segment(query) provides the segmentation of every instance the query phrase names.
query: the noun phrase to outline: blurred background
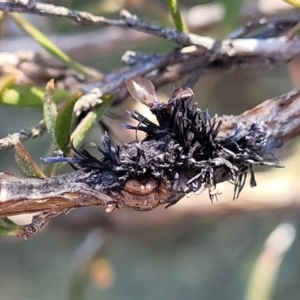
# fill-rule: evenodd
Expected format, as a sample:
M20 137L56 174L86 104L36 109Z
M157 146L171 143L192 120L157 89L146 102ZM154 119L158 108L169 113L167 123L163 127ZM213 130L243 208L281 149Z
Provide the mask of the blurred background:
M211 205L207 192L200 196L182 199L179 203L166 210L161 207L149 212L138 212L121 210L106 215L102 207L92 207L73 211L68 215L55 218L38 234L25 241L12 237L0 237L0 299L32 300L39 299L111 299L212 299L219 300L248 299L300 299L300 263L299 252L300 242L297 204L300 200L299 172L300 160L300 138L275 151L285 169L270 169L264 168L256 170L258 186L252 189L247 185L239 198L233 202L233 186L226 183L217 186L222 192L217 201ZM36 26L72 58L103 72L108 72L122 67L121 56L127 49L150 53L167 52L177 46L172 43L140 33L113 28L74 26L69 20L25 15L26 19ZM278 65L270 70L237 71L232 73L202 76L194 90L199 107L209 107L211 114L239 114L265 100L287 92L297 85L298 64L296 59L288 65ZM223 37L249 20L265 16L287 16L298 11L280 0L260 1L224 0L219 2L188 0L180 3L187 24L191 32L216 38ZM47 2L115 18L124 7L142 19L155 22L163 26L173 26L166 2L162 0L147 1L139 0L84 0L47 1ZM42 109L30 108L20 108L1 105L0 110L0 138L23 128L32 126L42 119ZM0 52L11 52L22 50L44 51L37 43L23 33L8 19L4 19L1 30ZM119 143L131 141L135 134L124 130L119 124L124 121L125 109L137 109L147 114L144 107L129 99L120 105L112 107L105 119L115 141ZM36 160L51 153L51 139L47 133L41 138L27 141L24 146ZM17 175L21 175L14 161L14 149L0 151L0 170ZM100 142L102 132L100 126L95 126L84 145L88 150L90 141ZM159 89L158 94L161 99L167 99L177 82Z

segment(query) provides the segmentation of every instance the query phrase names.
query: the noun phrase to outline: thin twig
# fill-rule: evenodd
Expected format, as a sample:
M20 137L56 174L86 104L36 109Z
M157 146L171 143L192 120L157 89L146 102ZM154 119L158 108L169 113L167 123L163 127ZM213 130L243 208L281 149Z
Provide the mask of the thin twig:
M18 141L24 142L25 141L31 138L34 138L42 136L46 131L46 129L44 121L42 119L37 125L27 128L22 129L19 133L16 133L10 134L6 137L0 139L0 150L4 150L15 146Z
M264 130L268 137L267 142L262 150L265 154L277 148L281 147L286 143L300 134L300 89L298 88L280 96L267 100L238 116L222 116L218 118L222 122L220 128L220 135L228 135L235 127L237 123L242 123L248 127L252 124L258 124L262 122L264 123Z
M211 38L188 34L188 35L169 28L164 28L154 24L141 21L136 16L132 16L129 12L123 11L120 19L110 19L84 12L71 10L64 7L41 3L36 3L34 6L26 1L16 1L7 3L0 3L0 10L9 11L17 11L34 14L42 15L66 17L81 25L100 24L110 26L115 26L132 29L170 40L182 45L198 45L192 51L187 47L166 54L158 55L149 55L147 59L133 64L128 68L106 75L103 80L89 84L85 82L77 86L83 89L88 94L97 87L97 94L99 98L106 93L114 93L118 89L123 88L125 81L137 75L141 75L148 76L150 72L159 71L159 75L160 81L155 83L158 86L167 81L177 80L185 75L191 73L195 74L195 70L203 69L203 73L212 72L221 72L233 70L240 68L248 69L267 67L273 66L276 63L289 61L300 53L300 40L295 40L287 42L285 38L273 38L265 40L261 39L226 39L222 41L217 41ZM99 102L93 100L89 104L86 96L84 99L79 101L77 115L81 112L84 107L93 107ZM287 20L276 20L278 24L284 24L284 29L288 28L298 21L297 16ZM263 23L259 23L246 27L251 29L263 25L270 25L265 19ZM198 76L193 76L193 85ZM84 101L86 102L80 105Z
M209 51L214 50L216 40L209 37L205 37L193 34L186 34L171 28L164 28L152 23L144 22L132 15L128 11L122 10L120 19L109 19L102 16L96 16L90 13L82 11L72 10L62 6L56 6L51 4L41 3L37 3L33 6L28 4L28 1L0 2L0 10L7 12L19 12L47 16L57 16L69 18L77 24L82 25L100 25L113 26L131 29L167 39L183 46L196 45L204 48ZM241 28L240 33L234 33L232 37L240 37L254 29L263 26L278 27L279 31L274 33L271 37L277 36L279 34L284 30L285 31L292 27L299 22L299 16L293 16L287 19L281 18L274 18L269 20L263 19L263 21L255 22L249 22L249 24Z
M124 28L132 28L138 31L161 37L184 46L195 44L193 45L203 46L206 48L211 48L214 42L213 39L206 37L201 37L194 34L186 34L171 28L164 28L152 23L144 22L140 20L125 10L121 12L121 19L110 19L100 16L96 16L90 13L74 10L67 9L66 7L43 3L36 3L35 6L28 6L28 1L16 1L12 2L0 2L0 10L7 12L15 12L26 13L44 16L54 16L65 17L70 19L79 25L99 25L114 26Z

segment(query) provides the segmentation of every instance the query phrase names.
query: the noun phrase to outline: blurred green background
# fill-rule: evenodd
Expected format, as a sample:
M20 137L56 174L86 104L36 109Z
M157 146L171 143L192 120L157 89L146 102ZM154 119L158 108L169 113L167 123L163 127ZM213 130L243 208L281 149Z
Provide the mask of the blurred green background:
M211 205L206 194L198 198L184 199L177 205L168 209L160 208L147 212L116 211L112 214L105 214L102 207L80 209L54 219L38 234L23 242L13 237L0 237L0 299L30 300L53 299L175 299L214 299L218 300L249 299L300 299L300 262L299 255L300 239L297 234L292 246L284 257L265 251L265 241L280 222L290 222L297 233L299 213L296 209L222 211L222 206L227 200L232 201L233 187L225 187L217 203ZM196 100L200 107L208 106L212 114L238 114L268 99L287 92L295 86L288 66L281 64L270 70L237 71L229 74L209 75L200 79L195 89ZM230 0L212 3L205 1L181 1L187 24L192 32L217 38L221 38L250 18L260 16L289 14L292 10L284 4L278 11L273 8L282 4L279 0L274 2ZM258 174L258 187L252 190L247 188L236 202L240 203L272 199L274 190L282 202L300 194L298 168L299 170L299 137L276 152L287 168ZM133 38L129 42L124 35L122 40L99 40L100 49L79 48L80 39L73 45L79 49L72 52L72 43L60 47L74 58L103 72L107 72L122 66L120 57L127 50L138 50L151 53L171 51L176 45L157 38ZM125 8L142 18L167 26L173 26L166 3L158 0L153 1L139 0L97 1L51 1L51 3L116 18L120 9ZM77 33L87 34L93 32L95 41L104 28L74 26L69 20L26 16L29 20L50 37L66 39ZM0 106L0 137L37 123L42 117L42 110ZM265 270L278 275L266 294L260 291L260 285L251 285L251 275L259 257L266 258ZM30 48L31 44L17 42L24 34L17 30L13 24L8 22L3 25L1 51ZM49 154L50 136L46 134L41 138L26 142L25 147L36 160ZM0 170L14 174L20 174L14 162L14 150L0 151ZM131 141L134 135L122 131L120 119L109 118L107 122L119 141ZM85 145L89 149L88 141L100 142L101 130L96 126ZM124 116L124 109L132 109L135 103L130 100L113 110ZM178 82L164 87L158 92L161 97L166 98ZM282 246L286 238L293 240L293 234L286 234L276 242ZM217 21L204 23L199 22L209 15ZM260 283L267 288L268 276L264 276ZM107 35L114 35L111 28ZM227 7L227 15L221 8ZM203 13L203 8L212 10Z

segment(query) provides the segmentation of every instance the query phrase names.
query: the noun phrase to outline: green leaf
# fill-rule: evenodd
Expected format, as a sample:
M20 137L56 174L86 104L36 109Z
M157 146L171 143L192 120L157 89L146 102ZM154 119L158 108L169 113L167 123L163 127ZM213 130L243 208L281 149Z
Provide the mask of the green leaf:
M9 75L4 75L0 77L0 95L2 95L4 91L16 81L16 76L13 74L7 74Z
M43 178L47 177L45 175L34 160L21 143L17 143L15 146L15 160L17 165L23 174L29 177Z
M50 53L70 68L86 76L95 78L102 79L103 75L99 72L83 65L73 60L53 43L41 32L24 18L20 14L14 13L8 13L9 17L26 33L33 38L44 48Z
M44 89L38 87L22 86L18 85L14 85L4 90L4 91L0 96L0 104L10 105L20 107L26 107L39 108L43 106L44 102ZM63 90L54 90L54 98L57 103L61 102L70 96L70 92Z
M109 95L104 95L103 98L103 102L96 108L88 113L86 116L80 123L73 132L71 136L71 139L75 147L80 147L81 145L84 141L89 132L93 127L97 121L101 119L101 118L109 108L111 105L113 101L112 97ZM64 163L60 163L53 165L50 170L50 176L55 176L55 174L66 164ZM46 168L49 166L51 165L47 165Z
M55 124L57 116L57 109L56 105L54 101L54 81L52 78L46 85L44 101L43 109L45 124L48 131L54 143L56 143L55 134Z
M77 127L72 134L72 140L75 147L80 147L81 143L82 144L86 137L88 133L93 127L96 122L101 119L101 118L109 108L112 104L113 100L112 96L108 95L105 95L102 97L103 101L99 106L92 111L90 111Z
M298 8L300 8L300 1L298 0L285 0L283 1L289 4Z
M243 0L222 0L222 2L225 8L225 24L229 27L229 31L234 30L232 29L236 28L240 11L241 5L242 7Z
M3 235L19 235L22 231L24 227L25 226L15 224L14 222L7 218L0 218L0 234Z
M89 286L90 280L87 267L83 267L78 270L73 271L69 289L70 295L69 299L75 300L79 300L86 299L87 297L87 291Z
M179 31L186 33L188 33L188 30L183 18L181 14L177 0L167 0L168 6L173 20L176 28Z
M78 93L73 94L70 99L66 102L58 114L57 117L55 125L55 138L56 142L59 147L64 153L65 155L69 155L70 153L70 148L69 146L71 138L71 129L74 106L76 102L81 95L82 93L80 92L76 92Z

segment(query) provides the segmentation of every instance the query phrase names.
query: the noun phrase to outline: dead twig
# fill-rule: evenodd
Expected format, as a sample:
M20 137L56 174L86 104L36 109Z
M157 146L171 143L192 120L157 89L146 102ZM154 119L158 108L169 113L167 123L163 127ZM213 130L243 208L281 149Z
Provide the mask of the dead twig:
M43 3L35 3L35 6L28 5L28 1L16 1L12 2L0 2L0 10L7 12L16 12L27 13L44 16L56 16L69 18L78 25L97 25L114 26L124 28L132 28L139 31L156 36L158 36L174 42L184 46L195 44L209 48L211 47L214 40L207 37L202 37L192 34L185 34L171 28L164 28L152 23L143 22L125 10L121 12L121 19L110 19L100 16L96 16L90 13L74 10L67 9L66 7Z
M29 128L25 128L23 129L18 133L11 134L6 137L0 139L0 150L3 150L8 149L15 146L19 141L23 142L31 138L35 138L43 135L46 131L44 120L42 120L36 125Z
M120 19L110 19L100 16L95 16L86 12L71 10L64 7L41 3L30 3L26 1L12 1L10 2L0 3L0 10L8 12L20 12L41 15L66 17L81 25L97 25L116 26L142 32L161 37L187 47L176 49L169 53L163 54L148 55L136 54L126 61L129 67L116 72L107 74L103 80L91 83L82 81L73 74L68 74L67 70L55 69L50 67L44 68L27 63L22 63L15 66L16 71L20 75L17 80L23 82L37 83L42 84L40 78L48 80L50 75L57 74L64 88L81 89L88 95L79 100L76 109L77 116L87 108L92 108L99 103L99 99L106 93L115 94L117 90L124 89L125 81L135 76L139 75L151 77L156 87L168 82L172 82L192 73L196 76L186 82L193 86L200 74L232 71L238 69L249 69L269 67L281 62L288 62L295 57L300 54L300 43L299 39L288 41L283 37L276 36L285 32L299 22L299 15L294 17L259 21L249 23L239 31L232 34L231 38L218 41L208 37L204 37L193 34L185 34L170 28L164 28L155 24L144 22L124 10ZM254 38L240 38L261 26L265 26L268 39ZM127 94L122 93L123 97L117 99L121 101ZM43 76L38 76L39 72L43 72ZM98 97L95 101L95 93Z

